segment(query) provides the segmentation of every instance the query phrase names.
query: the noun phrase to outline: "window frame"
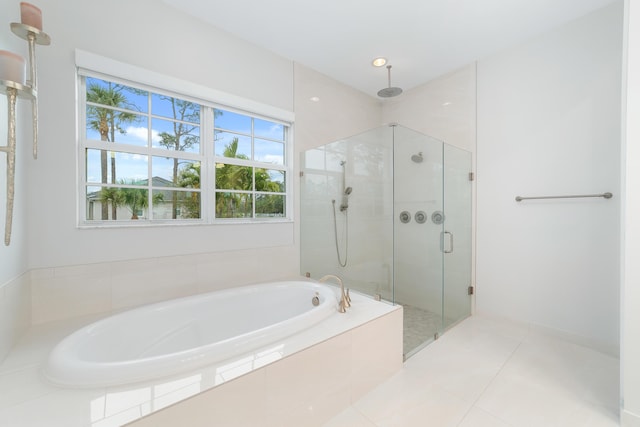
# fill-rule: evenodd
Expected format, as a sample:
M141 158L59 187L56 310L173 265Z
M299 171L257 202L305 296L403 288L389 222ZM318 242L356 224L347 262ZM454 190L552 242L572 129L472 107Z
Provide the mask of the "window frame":
M223 104L166 88L162 89L155 86L119 76L114 73L95 71L78 65L78 51L77 56L76 78L78 95L76 105L77 109L77 169L77 223L79 228L114 227L137 227L182 225L208 225L242 223L273 223L290 222L294 221L292 176L293 164L293 122ZM87 181L85 151L89 149L104 150L143 155L148 157L148 177L147 182L148 198L152 198L153 190L160 188L153 186L152 164L153 157L176 158L197 161L201 164L200 187L199 191L201 202L200 219L154 219L152 215L145 219L121 219L115 220L89 219L87 213L87 189L93 184ZM200 119L200 152L177 151L154 147L149 140L147 146L137 146L132 144L107 142L88 139L86 127L87 120L86 79L90 77L112 82L147 91L151 94L158 94L196 103L201 106ZM283 165L264 162L219 156L215 154L214 109L223 110L251 117L252 159L254 151L254 120L259 119L282 125L284 130ZM216 163L226 163L252 167L253 183L251 191L241 191L252 195L252 216L244 218L216 218L216 193L230 191L215 188ZM255 189L255 169L277 170L284 173L285 192L262 192ZM282 195L284 199L284 215L280 217L256 216L256 197L261 194ZM99 187L122 187L122 185L98 183ZM153 73L152 81L162 80L166 77ZM205 95L217 92L201 87ZM151 121L155 116L149 110L145 115ZM169 86L178 79L166 78ZM183 189L178 191L191 192L195 189ZM147 212L153 211L151 204ZM267 110L272 109L268 106L262 106ZM187 85L192 91L194 85ZM250 101L246 104L257 104Z

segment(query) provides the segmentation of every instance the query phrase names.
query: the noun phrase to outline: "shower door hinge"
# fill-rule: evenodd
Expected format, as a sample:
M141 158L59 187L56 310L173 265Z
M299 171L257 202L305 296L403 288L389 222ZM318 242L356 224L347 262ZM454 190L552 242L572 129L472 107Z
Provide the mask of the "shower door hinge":
M468 289L468 295L473 295L474 293L474 288L473 286L469 286Z
M299 174L300 177L303 177L304 176L304 172L302 171L300 171Z
M468 177L469 181L474 181L475 179L475 174L473 172L469 172L469 173Z

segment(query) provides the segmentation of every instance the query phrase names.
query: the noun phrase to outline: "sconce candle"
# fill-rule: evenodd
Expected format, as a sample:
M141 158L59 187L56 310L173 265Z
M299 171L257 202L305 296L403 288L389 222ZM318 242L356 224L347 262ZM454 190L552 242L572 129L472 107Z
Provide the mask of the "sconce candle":
M29 3L22 2L20 3L21 17L21 22L26 25L36 28L42 32L42 14L41 10L37 7Z
M15 82L25 86L26 83L26 67L25 58L12 52L0 50L0 80L5 80Z

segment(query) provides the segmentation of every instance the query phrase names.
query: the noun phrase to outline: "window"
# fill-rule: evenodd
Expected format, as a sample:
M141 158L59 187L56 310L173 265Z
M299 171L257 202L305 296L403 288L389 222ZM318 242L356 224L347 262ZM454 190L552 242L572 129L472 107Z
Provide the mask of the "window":
M81 224L202 223L283 219L287 217L288 188L287 141L289 126L285 123L215 105L210 102L148 88L140 85L88 72L80 72L80 169Z
M284 167L285 151L285 129L283 125L219 109L214 109L214 132L216 164L215 197L215 210L217 218L283 217L285 212L286 182L286 172Z

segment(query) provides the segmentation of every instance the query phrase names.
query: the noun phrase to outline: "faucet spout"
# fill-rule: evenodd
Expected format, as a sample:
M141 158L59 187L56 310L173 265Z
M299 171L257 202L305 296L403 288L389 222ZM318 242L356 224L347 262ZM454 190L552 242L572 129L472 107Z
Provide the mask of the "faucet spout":
M321 283L326 281L332 279L340 286L340 295L341 295L339 303L338 312L342 313L346 313L346 308L350 307L350 299L347 292L346 294L343 282L341 278L335 275L330 274L324 276L317 281Z

